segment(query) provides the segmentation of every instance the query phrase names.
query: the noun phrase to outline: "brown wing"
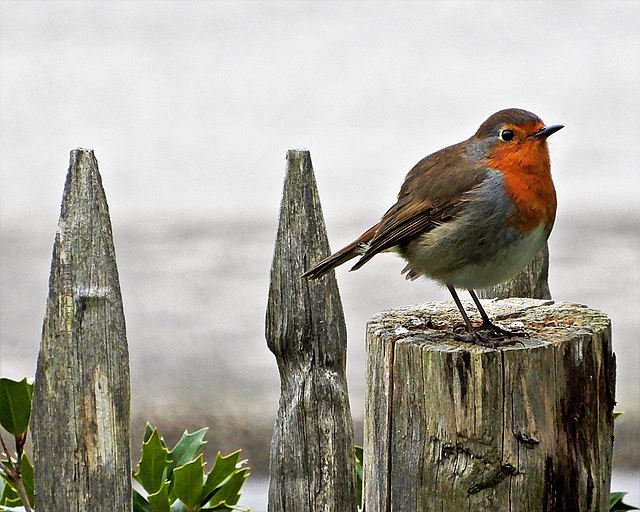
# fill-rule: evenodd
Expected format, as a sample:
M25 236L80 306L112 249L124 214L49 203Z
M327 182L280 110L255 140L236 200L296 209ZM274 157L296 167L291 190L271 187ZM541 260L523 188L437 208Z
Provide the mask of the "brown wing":
M419 235L429 231L458 213L464 206L463 195L481 183L486 178L486 168L464 157L462 144L457 144L430 155L418 163L408 174L399 194L397 203L388 210L382 218L375 233L363 255L351 270L356 270L378 253L407 242Z
M364 253L368 244L373 237L378 228L377 224L364 233L356 240L340 250L319 262L304 272L300 277L306 277L312 279L317 279L323 276L329 272L334 268Z

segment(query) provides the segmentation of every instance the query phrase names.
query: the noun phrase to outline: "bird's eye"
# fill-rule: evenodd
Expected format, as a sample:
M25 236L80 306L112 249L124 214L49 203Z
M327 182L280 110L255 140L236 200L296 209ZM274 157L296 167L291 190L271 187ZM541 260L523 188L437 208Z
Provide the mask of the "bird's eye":
M501 130L499 137L502 141L509 141L513 140L514 136L514 132L512 130L506 129L502 131Z

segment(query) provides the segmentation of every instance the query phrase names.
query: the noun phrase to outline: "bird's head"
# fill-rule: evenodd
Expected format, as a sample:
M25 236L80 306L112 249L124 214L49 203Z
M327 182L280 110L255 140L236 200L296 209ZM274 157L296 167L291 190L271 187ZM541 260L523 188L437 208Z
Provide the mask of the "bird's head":
M514 168L523 169L539 169L549 171L549 154L546 139L554 133L563 128L563 125L556 125L546 126L540 118L533 113L520 109L506 109L495 113L488 118L468 141L467 148L467 155L474 160L502 171L508 171Z

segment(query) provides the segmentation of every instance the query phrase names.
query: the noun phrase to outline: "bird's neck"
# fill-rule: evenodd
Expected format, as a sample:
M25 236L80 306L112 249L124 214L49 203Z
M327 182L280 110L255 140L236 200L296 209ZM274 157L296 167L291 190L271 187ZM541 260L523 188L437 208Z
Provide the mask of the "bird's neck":
M550 231L555 218L556 206L556 194L551 175L549 154L546 142L535 142L530 144L522 145L515 148L506 148L497 152L486 161L487 166L503 172L507 193L512 199L516 207L516 213L509 220L519 231L529 231L538 227L542 222L546 223L545 228Z

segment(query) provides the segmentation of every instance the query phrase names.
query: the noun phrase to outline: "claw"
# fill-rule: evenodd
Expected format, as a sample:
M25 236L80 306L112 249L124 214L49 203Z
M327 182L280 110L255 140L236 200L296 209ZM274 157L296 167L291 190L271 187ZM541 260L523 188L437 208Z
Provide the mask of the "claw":
M472 289L468 290L478 309L478 311L483 321L481 325L476 327L471 322L461 303L455 289L451 286L447 286L463 318L464 323L457 324L453 327L455 340L471 343L492 348L510 345L517 343L510 338L525 337L529 337L528 333L521 331L509 331L501 328L492 323L489 318L477 297ZM455 330L459 329L460 327L464 327L468 331L466 335L455 334ZM480 331L486 332L487 336L480 334Z
M468 343L472 343L483 347L494 348L513 345L517 342L504 336L496 337L486 336L475 330L462 335L454 333L454 340Z
M468 343L472 343L483 347L494 348L506 346L510 346L518 342L523 343L510 338L529 337L529 334L523 331L509 331L501 328L490 322L485 322L478 326L472 326L471 329L464 323L459 323L453 326L454 336L454 340ZM462 328L467 330L466 334L458 334L454 332Z

